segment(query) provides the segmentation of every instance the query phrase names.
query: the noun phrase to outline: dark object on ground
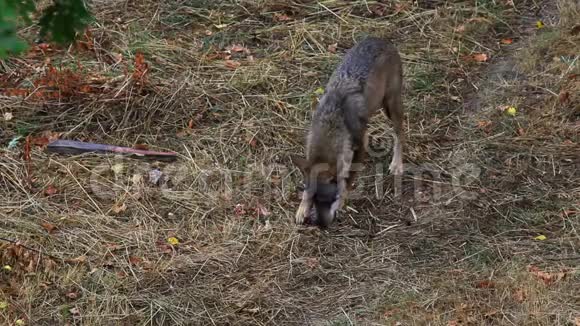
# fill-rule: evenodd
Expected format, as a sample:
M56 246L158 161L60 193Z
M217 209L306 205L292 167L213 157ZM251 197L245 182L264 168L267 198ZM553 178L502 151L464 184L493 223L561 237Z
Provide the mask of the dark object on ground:
M124 147L104 144L100 144L68 140L57 140L47 145L47 151L60 154L78 154L91 152L98 153L114 153L127 154L134 157L152 159L162 161L175 161L177 158L177 153L171 152L160 152L136 149L128 147Z

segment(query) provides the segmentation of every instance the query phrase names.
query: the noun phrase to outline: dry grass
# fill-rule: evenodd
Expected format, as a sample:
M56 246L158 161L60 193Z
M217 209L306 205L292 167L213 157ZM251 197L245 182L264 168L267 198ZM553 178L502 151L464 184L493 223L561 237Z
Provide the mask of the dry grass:
M578 37L570 32L578 9L572 1L559 1L557 9L529 0L511 6L502 1L467 1L452 5L434 1L378 3L374 1L220 1L188 0L184 1L93 2L98 21L91 29L88 48L54 49L0 62L0 88L34 90L28 97L0 95L0 114L12 113L13 119L1 122L0 216L1 264L13 267L1 272L0 319L4 325L23 319L30 325L166 325L352 325L485 325L571 325L580 317L578 276L580 211ZM401 198L393 198L392 180L384 174L391 154L370 159L358 185L359 197L351 199L343 217L328 232L292 224L298 201L296 186L299 177L287 158L289 153L300 153L316 89L323 85L343 52L365 34L389 36L396 42L404 59L406 85L407 169ZM63 132L62 138L172 150L181 154L177 163L155 163L102 155L52 156L34 146L29 163L23 160L21 148L7 149L6 144L16 136L46 131ZM58 96L38 100L33 82L47 73L47 59L62 72L67 67L78 79ZM390 130L383 116L372 120L372 147L388 147ZM134 77L136 53L143 53L147 63L146 82ZM250 50L230 54L239 65L226 62L224 51L236 43ZM154 185L147 178L153 168L162 171L165 179ZM492 58L486 63L469 62L466 57L483 52ZM517 106L518 114L511 118L497 109L504 105ZM535 31L536 17L528 12L542 14L547 27ZM168 237L179 238L179 245L167 245ZM515 39L512 45L497 44L504 38Z

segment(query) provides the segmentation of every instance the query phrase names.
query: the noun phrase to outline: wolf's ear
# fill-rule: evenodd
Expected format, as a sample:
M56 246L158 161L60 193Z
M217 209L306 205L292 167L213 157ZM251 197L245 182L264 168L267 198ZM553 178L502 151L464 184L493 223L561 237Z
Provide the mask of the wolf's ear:
M310 165L308 161L303 157L296 155L292 154L291 153L290 158L293 164L297 166L303 175L305 176L309 173L310 167Z

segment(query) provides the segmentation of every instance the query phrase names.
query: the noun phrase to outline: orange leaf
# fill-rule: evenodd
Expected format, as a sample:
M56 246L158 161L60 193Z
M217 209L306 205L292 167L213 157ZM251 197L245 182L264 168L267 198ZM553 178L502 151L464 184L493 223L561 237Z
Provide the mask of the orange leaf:
M134 68L133 76L132 74L133 79L139 80L143 80L146 76L146 74L148 70L148 66L145 60L144 56L141 52L137 52L135 55Z
M537 267L533 266L529 266L529 270L532 274L540 279L547 285L557 282L561 280L566 276L566 272L564 271L555 273L551 273L542 271Z
M50 143L54 141L59 139L62 134L63 133L49 131L45 131L41 133L41 135L42 137L47 139L48 141L48 143Z
M250 53L250 51L246 48L238 44L234 44L228 49L232 52L239 52Z
M285 14L275 13L274 16L274 20L278 22L282 22L287 21L291 19L289 16Z
M118 214L125 211L127 208L126 204L123 202L118 202L114 204L111 209L114 214Z
M70 263L85 263L87 260L87 256L84 256L84 255L76 258L70 259L65 260Z
M44 222L40 225L50 234L51 234L58 228L55 225L47 222Z
M128 260L130 264L134 265L138 265L141 261L142 263L142 259L139 257L134 256L130 256Z
M49 141L48 137L36 137L30 139L30 144L33 145L40 146L40 147L48 145Z
M230 60L226 60L225 63L224 63L227 68L234 70L235 70L242 64L238 61Z
M51 47L50 44L46 43L41 43L36 46L41 50L44 51L50 50Z
M526 295L525 291L522 289L518 289L513 293L513 297L517 302L522 303L524 300L525 302Z
M484 62L488 61L488 56L486 54L482 53L477 53L479 54L475 54L472 56L475 61L480 62Z
M475 286L477 288L493 288L495 287L495 283L491 281L487 280L483 280L476 283Z
M559 95L559 100L560 104L565 104L569 99L569 92L565 91L561 91Z
M508 45L513 43L513 39L509 38L505 38L507 39L503 39L499 42L502 44Z
M492 122L488 120L483 120L478 122L478 128L483 129L487 128L492 125Z
M73 291L66 293L65 296L70 299L74 299L73 300L78 298L78 293Z
M55 195L58 191L59 190L52 185L48 185L45 189L44 192L46 196L50 196Z
M93 87L89 85L82 85L79 89L80 92L83 93L92 93L93 91Z
M24 97L28 96L29 92L27 89L12 88L8 88L1 92L6 96L17 96Z

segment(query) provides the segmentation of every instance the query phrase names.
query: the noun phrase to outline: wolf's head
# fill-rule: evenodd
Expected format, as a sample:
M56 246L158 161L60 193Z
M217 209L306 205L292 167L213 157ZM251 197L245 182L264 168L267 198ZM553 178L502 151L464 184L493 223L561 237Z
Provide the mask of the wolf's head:
M302 157L291 155L291 161L297 166L301 172L303 177L303 189L310 204L311 202L315 209L314 212L315 216L309 217L313 220L321 227L328 227L335 218L337 213L338 189L335 173L332 172L328 164L312 164ZM311 207L307 207L307 212L311 213Z

